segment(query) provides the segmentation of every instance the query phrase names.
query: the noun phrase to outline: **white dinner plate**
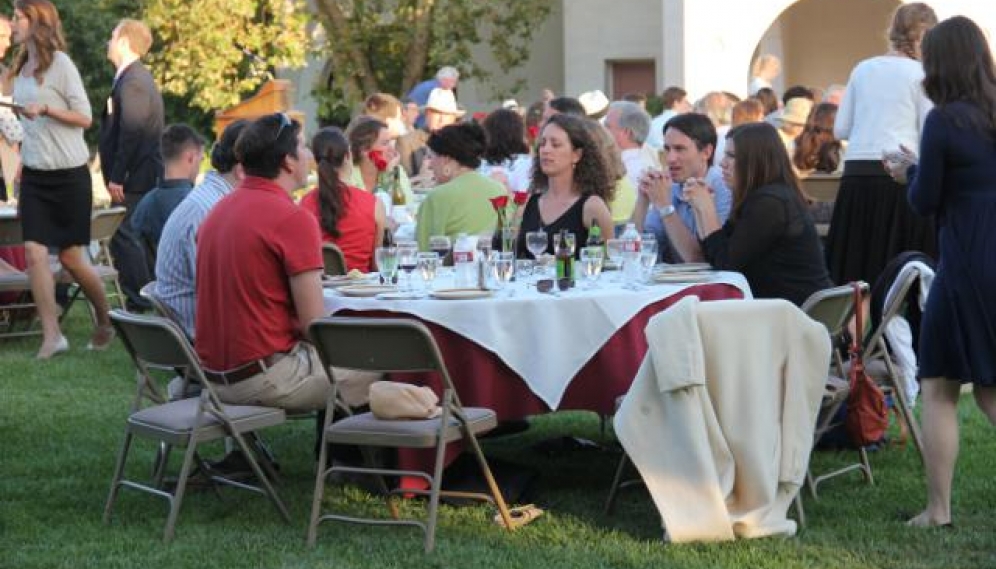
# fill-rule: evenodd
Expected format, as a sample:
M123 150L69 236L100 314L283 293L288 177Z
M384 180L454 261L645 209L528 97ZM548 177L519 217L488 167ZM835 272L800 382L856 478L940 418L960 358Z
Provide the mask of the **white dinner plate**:
M329 277L324 277L322 281L323 286L326 287L336 288L353 285L376 284L378 276L379 275L372 274L353 277L345 275Z
M376 295L376 298L382 300L417 300L425 298L426 294L419 292L408 292L399 291L395 292L387 292Z
M711 271L699 271L695 272L673 273L661 273L653 275L653 281L657 283L695 283L708 281L716 274Z
M359 284L355 285L344 286L337 289L340 294L352 297L373 297L381 294L397 292L396 286L373 284Z
M493 291L486 290L463 288L458 289L442 289L431 292L430 295L435 298L440 299L455 300L476 299L490 297Z
M707 263L703 263L663 264L656 267L654 269L655 274L678 273L689 273L703 271L708 271L712 270L712 266Z

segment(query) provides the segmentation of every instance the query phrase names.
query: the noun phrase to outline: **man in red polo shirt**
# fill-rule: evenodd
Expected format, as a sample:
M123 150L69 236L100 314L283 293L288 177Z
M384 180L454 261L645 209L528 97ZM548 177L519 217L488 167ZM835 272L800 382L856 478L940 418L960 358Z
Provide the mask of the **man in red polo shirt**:
M300 124L279 113L258 119L243 130L235 145L235 153L246 174L244 180L212 210L200 228L197 245L196 292L196 349L221 399L229 403L267 405L293 410L323 409L331 387L315 350L304 340L308 323L323 315L321 236L313 217L294 203L289 192L305 185L312 154L305 144Z

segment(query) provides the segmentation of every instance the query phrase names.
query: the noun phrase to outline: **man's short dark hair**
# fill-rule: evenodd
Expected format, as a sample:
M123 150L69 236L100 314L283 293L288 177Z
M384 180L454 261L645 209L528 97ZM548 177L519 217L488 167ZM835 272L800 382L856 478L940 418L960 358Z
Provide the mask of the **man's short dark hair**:
M662 94L662 101L664 110L669 110L673 109L674 105L687 97L687 92L680 87L674 86L666 88Z
M285 157L289 155L297 158L298 137L301 130L301 124L282 113L275 113L255 120L243 129L235 144L235 155L247 175L260 177L272 180L278 177Z
M783 94L782 99L783 104L787 104L790 99L797 98L804 98L814 102L814 94L810 88L800 85L796 85L788 88Z
M587 116L584 108L576 98L564 96L566 97L558 97L551 100L548 103L551 108L561 113L571 115L582 117Z
M202 149L205 147L206 143L203 137L199 134L191 127L182 123L177 123L166 127L161 136L161 154L164 162L170 162L179 158L188 149L192 147Z
M228 173L237 165L238 161L236 157L234 148L237 140L243 129L251 123L245 119L239 119L229 124L224 130L220 138L213 147L211 153L211 165L218 172L223 174Z
M709 117L703 114L697 113L687 113L677 115L668 120L664 127L665 136L668 129L675 129L693 140L698 150L703 151L707 145L711 145L714 153L717 141L717 133L715 127ZM712 165L713 157L711 154L708 163Z

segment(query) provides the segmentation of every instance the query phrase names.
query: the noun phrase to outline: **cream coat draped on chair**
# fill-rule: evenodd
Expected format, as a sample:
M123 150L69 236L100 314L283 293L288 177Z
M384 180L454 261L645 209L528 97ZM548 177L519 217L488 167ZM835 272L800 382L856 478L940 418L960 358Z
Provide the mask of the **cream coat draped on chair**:
M674 542L703 541L795 534L796 526L786 513L805 479L816 421L832 351L826 329L785 300L699 302L697 297L688 297L652 319L645 328L649 350L614 422L618 438L644 480L663 519L669 539Z

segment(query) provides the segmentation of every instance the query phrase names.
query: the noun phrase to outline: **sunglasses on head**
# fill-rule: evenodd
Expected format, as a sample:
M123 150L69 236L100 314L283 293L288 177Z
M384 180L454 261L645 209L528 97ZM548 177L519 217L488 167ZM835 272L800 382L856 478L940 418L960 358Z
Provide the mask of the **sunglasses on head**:
M275 143L280 137L285 128L289 127L293 124L291 120L285 113L279 112L274 115L279 117L281 122L280 126L274 139Z

